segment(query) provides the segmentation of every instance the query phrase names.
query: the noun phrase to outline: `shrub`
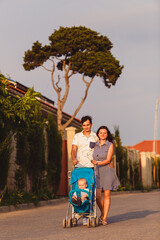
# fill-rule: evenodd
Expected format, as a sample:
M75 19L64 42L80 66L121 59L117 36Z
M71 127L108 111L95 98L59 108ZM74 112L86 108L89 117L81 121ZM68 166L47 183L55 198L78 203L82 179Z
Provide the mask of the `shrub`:
M47 133L48 145L48 149L47 168L47 177L48 183L53 192L56 193L59 187L60 181L61 167L62 149L62 137L60 133L58 131L57 125L52 116L50 115L49 114L47 121L48 119L48 124L46 129Z

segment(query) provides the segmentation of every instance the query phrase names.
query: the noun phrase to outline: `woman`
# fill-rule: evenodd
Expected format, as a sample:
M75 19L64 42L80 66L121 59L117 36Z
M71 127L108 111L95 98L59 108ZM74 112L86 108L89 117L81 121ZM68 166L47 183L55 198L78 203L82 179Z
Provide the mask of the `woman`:
M100 220L101 220L103 225L107 225L107 218L110 206L111 198L111 190L115 190L119 187L120 183L113 167L112 157L113 155L114 149L112 141L112 136L110 132L106 126L102 126L98 129L97 134L98 138L99 136L99 141L95 146L93 155L93 159L92 163L97 166L96 167L96 198L97 204L101 212ZM102 188L104 192L104 200L103 202L102 195Z

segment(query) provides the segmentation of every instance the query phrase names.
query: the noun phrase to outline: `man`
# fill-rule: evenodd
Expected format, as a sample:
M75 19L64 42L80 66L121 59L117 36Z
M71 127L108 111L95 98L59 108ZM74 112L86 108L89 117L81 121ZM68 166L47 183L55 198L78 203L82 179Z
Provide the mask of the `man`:
M76 168L85 167L93 168L94 166L91 161L93 160L93 151L95 144L98 140L98 139L97 135L93 132L91 131L92 125L92 118L89 116L85 116L81 118L81 120L83 131L79 133L75 134L74 138L73 138L71 155L72 155L73 164Z
M81 118L81 120L83 131L79 133L75 134L74 139L73 137L71 156L72 154L73 165L77 168L85 167L94 168L94 166L91 161L93 160L93 151L95 144L98 140L98 139L97 135L93 132L91 131L92 125L92 118L89 116L85 116ZM87 218L84 217L83 220L83 225L87 225ZM78 220L80 216L77 213L77 218Z

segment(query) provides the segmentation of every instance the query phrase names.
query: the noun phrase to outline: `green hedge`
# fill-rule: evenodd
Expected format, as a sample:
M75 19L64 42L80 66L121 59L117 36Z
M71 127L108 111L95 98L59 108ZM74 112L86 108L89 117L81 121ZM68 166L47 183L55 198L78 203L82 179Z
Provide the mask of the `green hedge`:
M9 196L17 201L16 199L24 192L30 192L37 197L42 195L52 197L57 191L59 186L61 169L62 145L62 139L61 135L58 131L56 123L51 115L48 116L48 126L45 125L46 120L42 116L42 112L40 104L35 97L40 96L31 89L28 90L24 97L13 98L8 93L8 83L4 76L0 74L0 193L1 203L10 199ZM13 133L16 141L16 162L17 168L15 174L15 183L16 187L14 191L4 190L6 186L10 161L11 150L11 140ZM45 154L46 146L48 146L48 155L45 163ZM47 133L47 144L45 141L45 130Z
M62 149L62 137L60 133L58 131L57 125L52 116L50 115L49 114L47 121L48 122L46 130L47 132L48 148L47 167L47 179L51 190L55 193L56 193L59 187L60 181L61 167Z
M44 128L44 121L42 118L41 112L41 108L39 107L38 111L36 111L34 118L35 119L29 119L26 121L20 121L18 128L17 126L16 140L17 146L16 163L18 166L15 175L17 189L22 191L23 190L28 188L29 187L29 190L36 191L38 192L41 187L43 187L43 182L45 167L45 151ZM29 186L28 185L27 180L27 176L29 181Z
M0 75L0 191L2 191L5 187L7 183L8 172L9 168L9 164L11 152L11 141L12 131L11 133L12 127L12 123L10 119L8 118L7 117L7 113L8 114L6 110L9 105L10 107L11 102L10 101L9 94L7 93L5 81L5 77L1 74Z
M11 152L11 135L10 128L6 126L4 127L0 126L0 191L4 189L7 183L7 180L9 168L9 164Z

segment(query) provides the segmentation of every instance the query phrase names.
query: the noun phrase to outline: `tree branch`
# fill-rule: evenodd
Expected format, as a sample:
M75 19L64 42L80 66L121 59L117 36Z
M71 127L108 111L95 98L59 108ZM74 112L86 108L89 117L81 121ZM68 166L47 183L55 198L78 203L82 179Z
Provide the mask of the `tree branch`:
M69 90L69 79L68 74L70 69L71 63L70 61L69 65L67 70L65 66L65 61L63 61L63 66L65 70L65 85L66 89L63 97L61 101L62 106L62 110L68 96Z
M47 71L52 72L52 70L45 67L44 65L40 64L41 68L42 67ZM55 71L55 66L54 69Z
M88 85L88 83L84 78L84 74L82 77L83 82L87 85Z
M54 63L54 60L50 58L48 59Z
M63 59L56 57L57 60L62 61L63 61Z
M60 75L58 75L58 80L55 84L59 92L63 91L62 90L58 85L60 81Z
M60 93L58 89L59 88L56 88L54 81L54 77L53 76L55 69L55 64L53 60L53 67L51 71L51 77L52 85L54 89L57 93L58 97L59 100L60 98Z
M66 73L65 61L66 60L62 60L63 64L63 68L65 71Z
M55 85L53 76L55 69L55 64L54 60L50 59L49 60L53 62L53 66L52 70L51 70L47 68L43 65L41 64L42 67L47 71L51 72L51 77L52 85L54 89L57 93L58 95L58 99L60 99L60 93L61 89L57 86L57 83L55 87Z
M91 80L92 81L88 82L84 80L85 84L86 82L86 87L85 94L81 101L79 105L72 116L71 117L63 126L62 124L62 130L64 130L72 121L75 117L76 115L79 111L87 97L88 91L90 86L94 79L95 78L91 78Z
M68 77L69 78L77 72L73 71L72 72Z
M109 78L109 74L104 70L103 69L104 74L108 77L106 78Z

